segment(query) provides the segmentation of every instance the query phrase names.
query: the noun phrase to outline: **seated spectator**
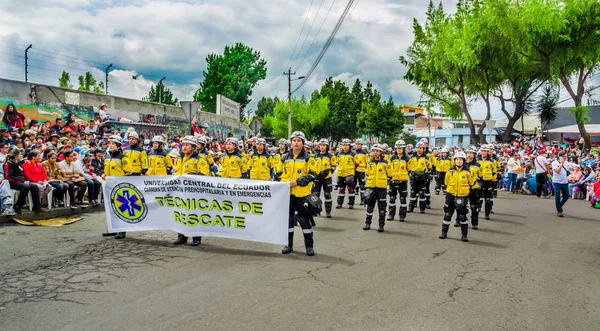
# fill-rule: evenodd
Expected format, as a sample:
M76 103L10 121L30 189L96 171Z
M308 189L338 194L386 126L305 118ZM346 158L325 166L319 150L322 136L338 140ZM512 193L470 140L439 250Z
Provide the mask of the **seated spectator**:
M568 178L569 183L568 186L569 197L572 197L573 189L573 188L578 187L579 183L583 176L583 173L580 167L578 165Z
M54 206L57 207L64 204L64 197L66 193L69 189L69 185L67 184L65 180L62 176L59 167L58 158L56 152L49 152L46 157L47 157L46 161L42 162L42 166L43 166L47 176L49 184L54 188L53 199Z
M92 162L93 170L97 177L102 178L102 177L104 173L104 150L100 148L96 148L93 153L94 159L93 157Z
M47 177L45 170L41 163L42 159L42 155L39 151L33 150L28 152L28 160L24 162L22 166L24 171L25 178L26 180L36 184L39 190L40 194L40 198L42 198L48 194L53 188L48 184Z
M12 192L10 186L10 182L7 180L5 180L4 171L4 167L0 166L0 215L10 216L15 214L13 210L13 201Z
M22 161L23 157L17 148L13 148L9 153L4 164L4 171L5 177L10 183L10 188L20 192L17 200L13 208L16 213L20 214L22 208L26 201L28 194L31 193L33 202L33 210L37 213L41 212L39 190L36 184L30 182L25 179L23 168L20 163Z
M87 182L88 194L88 201L95 207L99 205L98 198L100 192L101 184L101 178L97 176L94 172L94 168L92 165L92 156L88 154L83 157L83 175Z
M69 150L68 151L63 152L64 161L59 162L59 168L61 172L62 177L66 179L67 183L69 186L69 195L71 200L71 204L75 206L80 206L84 205L83 200L87 186L87 182L83 176L79 171L73 158L76 154ZM75 190L75 186L78 187L78 194L76 199L74 192Z

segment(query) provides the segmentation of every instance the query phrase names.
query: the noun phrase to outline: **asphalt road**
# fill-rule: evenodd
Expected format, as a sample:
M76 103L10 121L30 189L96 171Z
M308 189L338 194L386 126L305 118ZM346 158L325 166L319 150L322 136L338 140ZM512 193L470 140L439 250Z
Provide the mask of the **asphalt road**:
M0 330L173 330L177 329L238 330L524 330L599 330L600 325L600 212L581 201L569 201L565 207L565 218L556 217L554 201L500 193L491 221L481 219L479 231L470 230L468 243L460 242L460 229L451 227L447 240L439 240L443 202L441 196L434 196L432 209L424 215L410 213L406 223L389 222L384 233L362 230L365 208L335 210L333 219L318 218L315 233L315 257L304 255L301 230L296 231L296 252L288 256L281 255L279 246L207 237L198 248L171 245L177 235L169 232L129 233L127 239L120 241L99 236L105 229L104 213L86 215L83 221L59 228L14 226L0 227Z

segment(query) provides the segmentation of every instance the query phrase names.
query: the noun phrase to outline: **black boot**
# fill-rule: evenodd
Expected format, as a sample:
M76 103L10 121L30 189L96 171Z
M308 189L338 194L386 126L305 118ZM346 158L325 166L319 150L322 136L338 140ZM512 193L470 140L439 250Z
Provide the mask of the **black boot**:
M114 233L106 232L101 235L105 237L111 236L114 236L118 233Z
M313 256L315 255L315 251L314 251L313 247L306 247L306 252L307 256Z
M282 250L282 254L288 254L292 252L293 252L293 247L291 246L285 246Z
M395 204L393 207L390 203L388 214L387 221L393 221L395 215L396 209Z
M452 226L456 227L460 227L460 224L458 220L456 220L455 224Z
M383 223L379 223L378 232L384 232L384 225Z
M186 244L188 240L188 239L185 235L181 234L178 234L178 236L177 240L172 244L177 245Z
M126 233L124 232L119 232L115 235L115 239L122 239L126 237Z
M445 239L447 238L447 234L449 227L450 226L446 224L442 224L442 228L441 233L439 237L441 239Z
M468 242L467 234L468 232L468 224L461 224L461 231L462 235L461 240L464 242Z
M197 246L201 244L201 241L202 237L193 237L193 239L190 245L193 246Z
M363 230L370 230L370 223L366 223L364 227L363 226Z
M406 207L402 207L401 205L399 213L399 220L400 222L404 222L406 217L407 211Z

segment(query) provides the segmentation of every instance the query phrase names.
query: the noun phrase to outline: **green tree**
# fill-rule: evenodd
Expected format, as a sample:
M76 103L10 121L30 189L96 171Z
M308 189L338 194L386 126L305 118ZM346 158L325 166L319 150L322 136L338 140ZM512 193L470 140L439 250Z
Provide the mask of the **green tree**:
M403 130L404 118L393 102L391 96L387 102L381 102L381 98L379 93L376 90L371 101L371 102L363 104L363 110L358 116L358 126L360 129L360 133L364 134L371 138L377 137L381 141L391 141L397 139Z
M203 72L204 78L194 96L194 100L202 102L202 107L204 111L216 113L216 95L221 94L232 100L241 104L242 111L251 100L252 90L258 83L262 79L266 78L267 69L265 60L261 58L260 52L256 51L242 43L237 43L233 46L226 46L223 55L210 54L206 57L207 69Z
M148 102L152 102L164 104L172 105L174 106L178 104L178 98L174 97L172 93L168 87L167 89L161 81L156 87L152 85L148 94L147 98L146 98Z
M78 77L78 81L79 85L78 90L83 91L91 92L99 94L104 94L104 85L103 81L98 83L97 81L90 72L86 72L85 76L81 75Z
M266 98L267 97L262 97L260 101L257 104L257 108L255 114L255 116L261 119L265 116L267 115L271 115L274 113L275 105L280 101L277 96L273 98L270 97Z
M309 103L304 96L299 99L293 97L291 102L292 116L292 131L300 130L306 135L307 139L313 140L326 136L326 126L323 124L327 121L329 111L327 98L323 97L312 98ZM272 115L266 115L263 119L263 126L269 128L274 136L278 138L287 138L288 126L288 103L284 101L278 101Z
M542 127L542 136L543 138L544 127L548 127L557 117L557 105L559 94L558 89L550 84L546 84L545 88L542 91L542 95L537 104L537 109L539 112L538 116L540 120Z
M352 95L347 86L341 81L333 81L330 76L321 87L320 91L315 91L310 99L324 97L328 99L328 107L329 113L328 117L323 125L324 131L329 133L329 137L334 147L337 141L339 141L343 138L351 137L356 137L358 133L357 126L358 109L352 109L353 103Z
M457 17L445 14L441 1L437 7L430 1L426 15L427 19L424 26L420 25L416 19L413 22L414 41L408 49L406 56L401 56L399 61L409 69L403 78L419 87L420 91L428 98L427 102L428 106L438 105L449 116L456 118L459 110L469 123L471 141L476 143L480 140L476 132L472 117L469 111L468 104L469 93L467 83L467 79L472 76L473 64L465 60L462 53L456 49L461 45L461 39L464 28L466 13L459 13ZM459 10L466 11L459 6Z
M58 80L59 86L60 88L73 89L73 86L70 81L70 74L65 71L63 71L60 78Z

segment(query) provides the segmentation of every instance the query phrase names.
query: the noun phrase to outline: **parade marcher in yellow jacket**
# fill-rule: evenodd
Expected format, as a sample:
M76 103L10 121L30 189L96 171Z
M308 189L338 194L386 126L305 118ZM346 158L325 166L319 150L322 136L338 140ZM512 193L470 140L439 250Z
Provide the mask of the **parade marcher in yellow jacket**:
M145 175L154 176L164 176L171 173L173 167L172 160L170 156L163 147L164 147L164 140L162 136L156 135L152 140L152 149L148 155L148 171Z
M217 173L218 169L215 165L215 163L212 157L208 152L206 148L208 141L202 137L199 137L196 139L197 145L196 149L198 157L197 168L197 174L205 176L209 176L213 173Z
M102 175L103 179L109 176L114 176L118 177L125 176L125 172L123 170L125 159L124 155L122 151L122 139L120 135L114 135L109 138L108 147L108 153L104 163L104 174ZM115 235L115 239L122 239L126 237L126 232L110 233L107 232L102 235L105 236L110 236Z
M240 152L238 148L239 144L237 138L228 138L225 145L226 149L226 153L222 156L221 161L222 167L220 173L221 177L228 178L248 178L247 166L247 162Z
M311 194L313 183L317 175L317 169L315 160L305 151L303 146L306 141L304 134L299 131L294 131L290 137L291 147L290 151L282 156L277 166L277 172L282 182L290 182L290 193L288 245L283 248L282 253L287 254L293 251L293 246L294 228L297 221L303 230L306 252L308 256L314 256L314 243L312 225L312 221L313 214L310 209L307 197Z
M181 142L182 148L182 152L175 162L175 174L176 176L191 174L198 174L198 162L199 158L196 150L197 144L197 139L193 136L189 135L184 137ZM180 233L179 232L177 240L172 244L179 245L187 243L188 237ZM197 246L201 244L201 236L193 237L191 246Z
M435 168L437 173L436 178L436 184L435 189L436 195L439 195L440 191L445 192L445 176L447 172L452 166L452 160L449 156L449 151L448 147L443 147L439 155L435 161Z
M454 156L455 165L447 172L445 179L447 190L444 207L444 214L441 233L439 238L444 240L447 236L448 230L451 223L451 219L455 210L457 214L457 218L460 223L462 236L461 240L467 243L468 224L467 211L468 205L468 198L470 190L474 183L474 179L470 172L466 164L466 156L463 151L458 151Z
M256 142L256 149L253 154L248 165L250 170L250 179L268 181L271 177L271 172L274 166L273 159L271 155L265 150L266 145L266 141L262 138L258 138Z
M127 176L136 176L145 175L148 170L148 163L147 154L145 150L139 145L140 140L137 132L130 132L128 138L129 146L124 149L123 153L126 159L123 165L123 169Z
M480 185L481 195L484 201L485 219L490 219L490 214L492 210L493 202L493 181L497 176L497 164L495 159L491 158L489 145L483 145L480 150L481 152L481 159L479 160L479 164L481 172L481 183Z
M379 225L378 232L384 232L387 202L387 194L388 178L392 176L391 168L388 162L384 160L382 155L384 150L380 144L374 144L372 148L373 157L370 160L367 166L366 171L367 178L366 182L366 186L368 190L366 201L367 208L366 211L366 220L363 230L369 230L372 221L375 204L377 203L379 216L378 221Z
M287 153L288 149L287 148L287 141L283 138L279 140L279 148L277 152L274 156L274 160L273 160L275 167L276 167L279 162L279 161L284 154ZM277 176L275 173L274 178L274 180L279 182L279 178L275 177Z
M407 214L408 181L409 177L408 170L408 163L409 159L404 152L406 145L402 139L395 142L395 153L391 156L390 161L392 177L389 185L389 189L388 193L390 198L388 218L386 219L389 221L393 220L396 214L396 201L398 195L400 199L399 218L400 222L404 222Z
M466 151L467 158L466 163L469 168L471 174L473 178L474 183L471 188L469 195L469 202L471 213L471 224L473 229L476 230L478 229L478 218L481 207L479 184L481 173L480 169L479 164L476 159L477 150L475 146L469 146ZM461 225L457 222L454 226L457 227Z
M431 210L431 191L430 189L432 177L436 170L435 167L435 156L429 145L427 138L423 138L419 141L424 144L424 154L428 161L427 183L425 184L424 193L426 201L426 208Z
M364 192L366 188L365 183L365 172L369 157L365 150L363 148L363 142L360 138L355 140L355 153L354 158L356 166L355 171L355 196L360 196L360 205L365 205L364 197L359 192Z
M314 156L316 163L317 173L317 177L314 183L312 193L320 196L321 188L324 193L324 200L326 215L327 218L331 218L332 202L332 196L331 194L333 189L332 176L335 169L335 157L329 153L329 143L327 139L321 139L319 145L320 151Z
M417 204L417 194L419 197L419 207L421 213L425 213L426 205L426 198L425 191L428 179L430 168L428 157L424 154L425 150L425 144L419 141L416 146L416 153L408 160L408 169L410 173L411 181L411 190L409 207L407 212L413 212Z
M336 209L341 209L343 204L346 191L348 194L348 208L352 210L355 203L355 171L356 165L354 156L356 155L350 148L351 141L348 139L343 139L341 143L342 149L336 156L337 166L337 175L338 179L337 184L339 192Z

